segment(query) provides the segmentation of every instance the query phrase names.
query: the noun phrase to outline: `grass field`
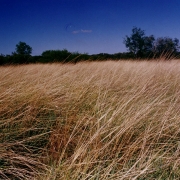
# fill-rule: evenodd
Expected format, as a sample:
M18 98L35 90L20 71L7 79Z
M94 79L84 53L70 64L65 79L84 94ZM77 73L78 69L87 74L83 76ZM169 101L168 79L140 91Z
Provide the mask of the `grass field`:
M34 64L15 66L4 66L0 67L0 179L68 180L126 180L179 179L180 175L180 61L106 61L104 62L82 62L75 65L71 64Z

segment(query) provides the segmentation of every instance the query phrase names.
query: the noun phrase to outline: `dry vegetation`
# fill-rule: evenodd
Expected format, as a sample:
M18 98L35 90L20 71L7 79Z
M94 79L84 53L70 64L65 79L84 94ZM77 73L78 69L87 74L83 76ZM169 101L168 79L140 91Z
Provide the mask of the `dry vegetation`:
M8 66L0 67L0 179L69 180L71 179L78 180L133 179L143 180L162 179L179 179L180 173L180 64L178 61L158 62L150 62L144 61L140 62L124 61L116 62L109 61L105 62L89 62L79 63L75 65L69 64L41 64L14 66Z

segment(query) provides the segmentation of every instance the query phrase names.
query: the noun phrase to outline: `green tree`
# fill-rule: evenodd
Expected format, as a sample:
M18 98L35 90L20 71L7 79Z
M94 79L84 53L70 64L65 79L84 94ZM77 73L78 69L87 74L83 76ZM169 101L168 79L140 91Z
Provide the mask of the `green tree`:
M173 55L171 54L176 54L179 50L180 48L179 44L179 40L177 38L173 39L169 37L160 37L158 38L157 38L154 44L154 50L157 56L168 56L166 57Z
M130 36L126 36L124 39L124 43L128 49L129 51L129 52L133 53L135 57L140 58L147 56L151 53L152 53L153 48L153 44L155 39L153 35L149 36L145 36L145 34L144 30L139 29L141 28L134 27L132 30L132 34Z
M72 54L65 49L61 50L47 50L42 53L42 62L62 62L66 61L66 63L69 59L71 55Z
M32 52L32 47L31 47L24 42L22 42L20 41L16 46L16 53L20 55L30 55Z

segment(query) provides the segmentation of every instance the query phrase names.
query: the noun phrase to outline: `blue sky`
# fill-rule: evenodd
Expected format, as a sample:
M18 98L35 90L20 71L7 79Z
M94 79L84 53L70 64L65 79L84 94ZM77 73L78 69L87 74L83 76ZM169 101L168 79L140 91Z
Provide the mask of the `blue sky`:
M40 55L43 51L48 50L66 49L72 52L76 52L92 54L101 53L110 53L125 52L126 50L123 39L126 35L130 35L133 25L145 31L146 35L150 35L152 34L156 37L162 37L167 36L180 39L180 0L0 0L0 53L5 54L11 54L15 49L15 45L20 41L25 42L33 48L33 55Z

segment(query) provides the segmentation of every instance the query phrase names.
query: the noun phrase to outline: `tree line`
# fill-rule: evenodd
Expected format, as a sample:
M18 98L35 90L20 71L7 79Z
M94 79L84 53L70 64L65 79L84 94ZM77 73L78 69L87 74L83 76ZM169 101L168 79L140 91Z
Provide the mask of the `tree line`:
M179 58L180 52L179 40L176 38L173 39L169 37L161 37L155 38L154 35L146 36L145 31L137 27L133 27L131 35L125 37L123 42L127 48L128 52L119 53L111 54L106 53L102 53L91 55L84 53L74 52L70 52L66 49L60 50L49 50L45 51L39 56L31 56L32 51L32 47L31 47L24 42L19 42L16 46L15 51L10 55L6 55L0 54L0 65L9 64L16 64L39 63L44 63L57 62L68 63L66 62L76 63L80 61L84 61L88 60L89 61L100 60L98 61L112 59L112 60L129 59L160 59L158 58L164 59Z
M145 31L140 29L140 28L135 27L132 29L132 33L130 36L126 36L124 39L124 43L127 48L128 48L129 52L133 53L134 57L137 58L159 58L163 56L164 57L168 59L172 57L173 56L175 56L180 53L179 52L180 47L179 44L179 40L176 38L173 39L169 37L161 37L155 38L154 35L147 36L145 35Z

